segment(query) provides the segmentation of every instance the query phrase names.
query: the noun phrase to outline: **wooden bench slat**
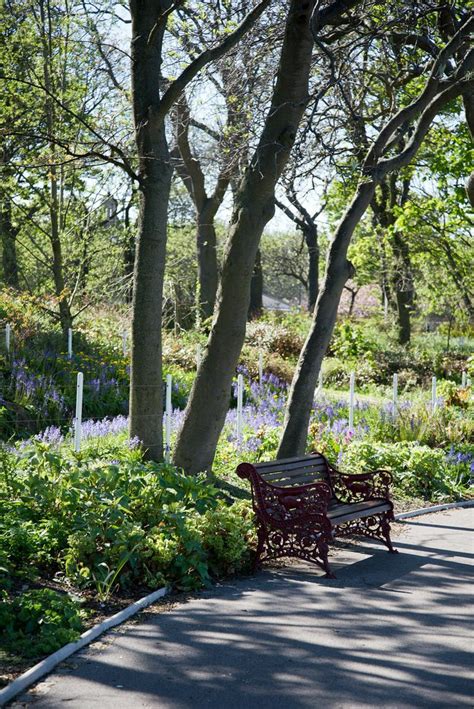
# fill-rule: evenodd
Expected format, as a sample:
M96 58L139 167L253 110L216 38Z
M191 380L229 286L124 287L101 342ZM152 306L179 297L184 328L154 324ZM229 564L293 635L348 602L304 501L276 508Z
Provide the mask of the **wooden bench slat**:
M277 481L283 479L296 481L297 479L304 477L310 480L312 479L315 481L324 480L328 480L328 475L326 471L298 470L290 474L284 472L276 473L271 476L261 476L264 481L271 484L277 484Z
M332 526L338 526L346 522L371 516L380 514L389 510L391 505L387 503L380 504L380 505L368 508L364 510L355 511L351 513L349 512L343 515L336 517L332 517L330 513L327 514Z
M323 472L328 474L328 470L326 464L320 464L316 465L295 465L290 468L276 467L274 469L262 471L255 466L257 471L262 478L266 480L270 480L282 474L286 474L289 476L302 472L309 473L313 472L318 473Z
M288 487L319 482L327 482L327 475L322 475L318 476L313 473L307 474L299 474L295 476L291 476L282 475L270 480L264 478L265 482L278 487Z
M254 464L254 466L257 470L277 465L283 465L289 463L296 463L300 464L307 461L319 459L323 459L321 455L310 454L305 456L299 457L295 457L277 460L271 461L264 461Z

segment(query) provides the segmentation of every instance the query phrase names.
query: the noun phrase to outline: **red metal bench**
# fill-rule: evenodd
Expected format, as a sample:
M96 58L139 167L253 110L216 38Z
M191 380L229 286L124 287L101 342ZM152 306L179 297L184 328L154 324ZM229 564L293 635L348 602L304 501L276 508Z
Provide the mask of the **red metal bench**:
M337 536L360 535L381 540L392 553L396 553L390 538L390 523L393 519L393 504L389 497L389 487L393 478L388 471L380 470L359 474L342 473L330 465L322 454L315 453L301 457L258 463L241 463L237 468L237 475L251 482L253 506L258 522L258 542L255 565L265 560L287 557L297 557L317 564L326 571L328 577L335 578L328 564L328 545Z

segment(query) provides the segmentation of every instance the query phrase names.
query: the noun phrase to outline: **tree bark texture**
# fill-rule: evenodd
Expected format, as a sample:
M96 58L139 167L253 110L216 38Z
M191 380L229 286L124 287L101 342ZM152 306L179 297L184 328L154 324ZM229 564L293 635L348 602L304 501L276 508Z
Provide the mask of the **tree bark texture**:
M214 309L218 283L217 237L214 222L215 215L218 205L214 205L209 198L197 214L197 234L196 238L198 267L198 275L200 290L200 299L201 317L208 318L212 316Z
M313 43L309 25L314 3L301 0L292 0L288 13L277 78L271 105L258 146L238 190L224 260L213 325L202 362L192 389L182 428L178 437L174 458L175 464L191 474L210 469L229 405L231 383L244 340L250 297L250 285L257 251L263 229L274 213L274 196L275 186L288 159L308 97L308 83Z
M303 454L306 447L307 433L319 371L331 337L336 319L339 302L345 283L353 273L353 267L347 259L347 253L353 232L370 204L375 192L375 181L369 181L360 184L355 197L343 217L336 231L329 250L325 276L318 298L314 312L312 325L299 359L289 394L289 399L284 422L284 429L277 455L278 459Z
M316 224L306 224L304 228L304 236L308 254L308 311L312 314L317 301L319 286L319 250L317 228Z
M409 344L411 337L411 313L414 303L414 288L410 255L408 245L403 236L395 230L392 236L392 247L395 261L394 286L396 297L398 321L398 340L400 344L405 345Z
M3 280L6 285L16 289L19 287L19 278L17 254L16 243L16 230L12 222L11 201L7 195L3 195L0 204L0 236L2 247L2 256Z
M259 250L258 248L251 280L250 297L250 301L248 315L248 319L250 320L257 317L261 314L263 307L263 273L260 248Z
M148 459L162 460L163 436L162 426L163 406L161 345L162 299L166 248L168 203L172 174L163 120L155 119L160 101L160 84L161 51L164 29L162 16L170 3L151 0L131 1L132 23L132 85L135 131L139 162L139 223L135 258L132 327L130 418L130 437L139 437Z

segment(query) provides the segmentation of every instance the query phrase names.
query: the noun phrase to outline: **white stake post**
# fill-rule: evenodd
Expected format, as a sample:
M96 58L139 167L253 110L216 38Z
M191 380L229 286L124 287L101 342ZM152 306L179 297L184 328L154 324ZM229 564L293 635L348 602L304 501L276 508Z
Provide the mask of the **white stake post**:
M81 445L82 423L83 388L83 373L79 371L77 375L76 396L76 406L74 424L74 448L75 452L80 452Z
M397 414L398 400L398 374L394 372L393 377L393 393L392 397L393 411L393 417L395 418Z
M260 350L259 355L258 371L259 373L259 385L262 386L263 380L263 354Z
M165 418L165 461L169 464L171 457L171 449L170 445L171 433L172 404L172 376L168 373L166 381L166 395Z
M243 375L239 373L237 383L237 433L238 445L240 449L242 441L242 432L243 424L242 416L243 400Z
M71 359L72 357L73 352L72 341L72 328L68 328L68 358Z
M434 412L436 408L437 404L436 387L436 378L434 375L432 378L432 388L431 399L432 411Z
M123 356L126 357L127 355L127 332L124 330L122 334L122 344Z
M349 405L349 430L353 432L354 424L354 413L355 391L355 374L353 371L350 376L350 382Z
M461 384L462 388L466 388L467 384L467 373L468 372L464 371L462 373L462 382Z
M197 345L196 350L196 369L198 369L200 365L202 356L202 352L201 345Z
M5 327L5 342L7 354L10 354L11 342L11 325L7 323Z
M384 292L384 320L387 320L388 316L388 299L386 294Z

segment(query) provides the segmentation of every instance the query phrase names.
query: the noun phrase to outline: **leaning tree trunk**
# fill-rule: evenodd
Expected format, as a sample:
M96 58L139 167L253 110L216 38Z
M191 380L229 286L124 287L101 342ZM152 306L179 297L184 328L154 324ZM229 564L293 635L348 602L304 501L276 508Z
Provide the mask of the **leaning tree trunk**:
M339 224L330 247L325 277L314 312L312 326L301 353L290 391L284 426L284 430L277 454L278 459L303 454L305 450L309 422L319 371L331 337L336 319L339 302L345 283L353 273L353 267L347 259L347 252L353 232L368 207L375 192L375 182L369 181L360 185L353 201Z
M204 356L193 386L175 451L174 462L191 474L210 469L229 405L231 383L244 340L250 296L250 284L259 243L264 227L274 214L274 196L275 186L287 161L308 97L308 84L313 42L309 25L314 1L292 0L289 9L277 79L271 106L257 149L241 183L235 201L231 228L226 249L217 301L216 314Z

